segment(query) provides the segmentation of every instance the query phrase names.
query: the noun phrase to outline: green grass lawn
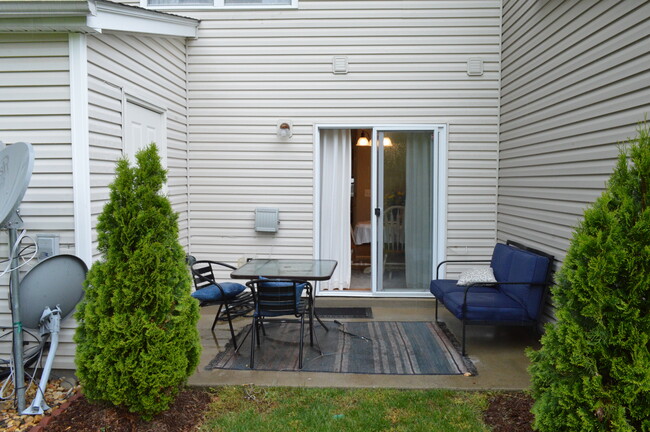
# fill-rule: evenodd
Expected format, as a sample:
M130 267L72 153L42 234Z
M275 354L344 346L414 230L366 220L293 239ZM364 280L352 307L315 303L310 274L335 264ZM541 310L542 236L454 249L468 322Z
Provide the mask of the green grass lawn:
M292 388L276 387L233 386L214 388L216 397L200 431L254 431L258 432L311 431L425 431L429 432L488 431L481 418L482 410L486 407L488 397L485 393L442 390L347 389Z

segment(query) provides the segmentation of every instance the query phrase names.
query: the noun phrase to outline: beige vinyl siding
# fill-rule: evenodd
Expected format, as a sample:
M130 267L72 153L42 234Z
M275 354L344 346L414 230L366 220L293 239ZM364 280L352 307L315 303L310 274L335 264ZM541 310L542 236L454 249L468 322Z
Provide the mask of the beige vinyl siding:
M650 110L650 3L646 1L556 2L520 2L504 1L499 182L498 238L522 240L555 255L559 260L563 259L574 228L582 217L583 210L600 195L615 163L618 143L634 136L636 126Z
M60 235L60 252L74 254L74 225L71 152L68 34L0 34L0 140L9 145L22 140L33 145L35 160L31 182L19 209L28 234L35 240L40 232ZM73 368L73 352L70 348L74 323L70 319L62 322L61 339L63 347L58 353L55 367ZM0 279L0 328L6 329L11 328L11 315L8 297L8 274ZM8 254L8 237L6 229L0 232L0 256L4 259ZM11 336L0 341L0 357L8 358L11 348ZM25 269L30 268L38 262L32 261ZM33 340L26 335L24 340ZM23 244L30 244L27 239Z
M503 9L503 40L498 213L498 237L502 240L511 239L518 240L552 254L558 259L556 269L564 258L575 228L582 218L584 209L602 193L616 160L619 143L635 135L636 126L650 110L650 2L638 1L562 2L532 3L505 1ZM548 306L545 320L552 320L552 307Z
M500 1L300 1L298 10L230 10L174 11L201 20L198 39L189 41L189 69L192 248L194 255L233 263L241 256L310 257L313 253L314 185L314 125L327 124L354 125L448 124L448 218L447 249L450 257L488 256L495 239L500 16ZM255 234L253 210L257 207L279 207L281 223L277 235ZM468 77L466 61L473 56L485 60L485 75L478 77ZM293 121L293 138L284 141L276 137L276 124L281 118ZM350 73L343 75L332 74L333 56L348 56Z
M187 247L188 237L187 138L186 78L185 71L185 40L178 38L148 37L103 34L88 37L89 120L90 130L91 203L93 235L93 251L97 259L96 229L97 219L109 197L108 185L114 180L115 162L122 156L123 142L123 97L127 94L166 110L168 182L168 195L175 211L179 213L179 226L181 243Z

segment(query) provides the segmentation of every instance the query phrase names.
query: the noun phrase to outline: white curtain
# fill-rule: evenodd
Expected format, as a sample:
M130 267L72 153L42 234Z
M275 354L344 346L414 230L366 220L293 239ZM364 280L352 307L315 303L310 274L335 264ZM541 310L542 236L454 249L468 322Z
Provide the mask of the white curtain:
M320 228L320 259L334 259L339 263L330 281L320 281L320 288L324 290L341 289L349 289L351 277L351 240L350 221L351 177L351 135L350 130L322 130L320 139L321 163L320 167L321 177L321 200L320 207L321 211Z
M408 290L426 290L430 282L432 271L432 224L433 218L432 181L433 169L431 132L416 132L408 134L406 161L406 185L405 218L404 223L406 250L405 254L406 266L406 282Z

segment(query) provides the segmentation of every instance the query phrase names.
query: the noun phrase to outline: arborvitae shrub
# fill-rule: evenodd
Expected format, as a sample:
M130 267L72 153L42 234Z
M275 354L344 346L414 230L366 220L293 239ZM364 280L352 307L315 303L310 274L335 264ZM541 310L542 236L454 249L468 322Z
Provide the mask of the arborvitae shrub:
M622 148L617 165L602 196L584 214L584 218L575 233L552 292L556 308L557 322L547 326L540 350L528 352L531 359L532 393L534 400L535 428L541 431L650 431L650 147L650 137L647 122L639 126L637 138L631 140L627 148Z
M193 372L199 361L200 345L197 324L199 316L197 301L190 296L191 282L185 262L185 254L178 240L177 216L167 198L159 193L166 178L155 144L151 145L136 155L137 167L131 167L126 159L118 160L115 180L110 186L110 198L98 220L98 248L103 257L92 265L85 284L85 298L79 305L76 317L79 323L74 339L77 345L76 358L77 373L86 396L90 401L107 402L137 413L146 419L168 408L187 379Z

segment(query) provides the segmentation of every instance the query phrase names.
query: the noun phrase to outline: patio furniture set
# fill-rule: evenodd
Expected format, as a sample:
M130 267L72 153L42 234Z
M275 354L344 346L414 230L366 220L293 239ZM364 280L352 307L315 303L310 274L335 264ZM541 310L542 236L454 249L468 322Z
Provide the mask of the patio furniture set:
M220 305L211 328L219 321L228 321L233 346L237 351L239 347L231 320L242 315L252 317L252 323L244 338L252 335L249 367L254 369L255 349L262 342L260 333L265 334L264 322L291 316L300 324L299 357L299 368L302 369L304 329L306 317L309 325L310 345L314 346L314 317L328 331L326 326L315 313L315 292L310 281L321 281L330 279L338 262L332 260L254 259L237 268L225 263L188 257L196 290L192 295L200 301L200 306ZM430 284L430 291L436 297L435 320L438 324L438 308L441 304L455 317L462 322L461 354L466 356L466 327L470 325L498 325L538 327L552 278L553 256L512 241L496 244L490 260L447 260L438 264L435 277ZM472 266L461 273L459 279L440 279L439 275L442 267L451 264ZM233 282L216 282L215 273L219 268L231 270L231 279L247 279L246 285Z
M234 349L239 349L232 323L233 318L241 316L252 316L252 324L244 338L252 334L249 368L254 368L255 347L261 344L260 330L265 333L264 322L288 316L295 316L300 324L300 333L299 368L302 368L305 315L308 319L310 339L310 345L314 346L313 321L315 317L324 328L329 329L315 313L315 293L310 281L320 281L330 279L337 265L337 261L314 259L307 260L291 259L252 259L239 268L221 262L205 260L197 261L191 257L187 257L192 273L196 290L192 295L200 301L200 306L220 305L211 328L220 320L228 321ZM230 275L232 279L247 279L246 285L232 282L217 282L214 273L219 266L233 270ZM246 286L251 290L246 292Z

